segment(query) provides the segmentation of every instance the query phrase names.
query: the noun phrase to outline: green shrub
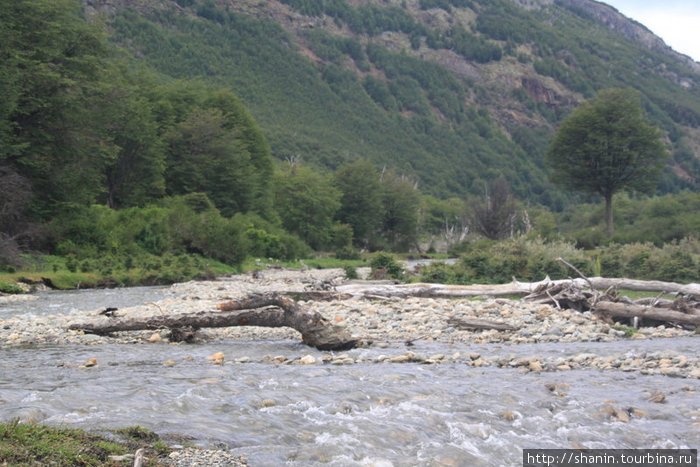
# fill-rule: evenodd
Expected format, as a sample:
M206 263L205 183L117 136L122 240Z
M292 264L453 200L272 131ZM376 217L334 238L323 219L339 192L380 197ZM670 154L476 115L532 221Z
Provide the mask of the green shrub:
M335 251L335 256L337 259L350 260L357 260L361 259L361 253L357 249L350 246L345 246Z
M354 280L359 278L359 276L355 267L349 266L345 266L344 269L345 274L345 278L348 280Z
M10 294L23 294L24 290L19 286L15 284L12 284L0 282L0 291L1 293Z
M379 251L370 262L370 266L373 274L377 271L382 269L386 270L386 274L390 277L397 280L401 280L404 274L404 270L393 255Z
M515 240L505 240L497 243L492 241L480 241L467 245L463 245L459 248L464 252L455 266L431 265L422 271L421 280L432 282L457 283L508 283L514 278L523 281L538 281L548 276L552 279L559 279L577 275L556 258L562 258L576 267L584 274L589 274L592 270L592 262L583 251L575 248L573 244L562 241L546 241L538 237L534 238L521 237Z
M77 259L73 255L69 255L66 259L65 265L68 270L73 273L77 271L78 265Z
M428 283L449 284L454 284L459 282L455 268L442 262L437 262L427 265L421 269L421 280Z
M644 280L659 280L677 282L689 282L696 281L700 275L700 242L692 238L687 238L680 241L669 242L660 248L651 243L612 244L597 251L600 262L601 275L608 277L625 277Z

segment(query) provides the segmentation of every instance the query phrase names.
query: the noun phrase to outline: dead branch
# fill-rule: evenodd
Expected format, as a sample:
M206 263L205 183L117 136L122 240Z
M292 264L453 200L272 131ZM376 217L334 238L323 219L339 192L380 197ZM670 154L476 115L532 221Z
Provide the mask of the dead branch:
M195 330L210 327L252 326L275 327L290 327L300 332L304 343L322 350L337 350L353 348L357 343L357 339L351 336L345 328L330 323L318 312L303 309L291 298L277 294L266 294L264 295L253 295L243 299L218 305L219 311L207 311L167 315L157 315L140 318L103 318L88 322L70 324L69 329L102 335L108 335L115 332L143 330L172 329L176 335L181 329Z

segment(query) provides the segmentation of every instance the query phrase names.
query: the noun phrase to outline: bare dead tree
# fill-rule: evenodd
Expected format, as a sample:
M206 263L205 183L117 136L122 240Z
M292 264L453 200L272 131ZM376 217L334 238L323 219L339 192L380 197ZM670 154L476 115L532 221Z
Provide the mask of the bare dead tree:
M511 194L507 181L502 177L489 182L486 186L483 198L473 203L468 214L469 222L473 230L488 238L498 240L514 235L518 220L520 216L515 198Z

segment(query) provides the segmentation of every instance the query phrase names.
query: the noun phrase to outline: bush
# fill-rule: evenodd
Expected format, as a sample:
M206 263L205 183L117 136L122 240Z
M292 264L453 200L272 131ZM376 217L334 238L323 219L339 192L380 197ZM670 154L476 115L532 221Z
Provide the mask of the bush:
M346 246L339 249L335 251L335 256L337 259L350 260L357 260L361 259L361 255L359 251L351 246Z
M402 280L404 273L404 269L396 260L394 256L387 253L381 252L376 254L370 263L371 270L373 275L380 270L385 270L387 275L392 278L398 280Z
M359 278L359 276L355 267L349 266L345 266L344 270L345 272L345 278L348 280L354 280Z
M507 240L496 243L492 241L480 241L467 245L463 245L459 248L465 252L454 266L440 265L431 265L423 270L421 280L432 282L455 283L461 284L474 283L508 283L514 278L526 281L538 281L548 276L552 279L561 279L574 275L570 269L556 258L561 257L576 267L586 275L592 271L591 259L571 244L563 241L551 241L547 242L540 238L530 238L522 237L516 240Z
M442 284L453 284L461 282L457 276L456 269L442 262L438 262L427 265L421 269L421 280L424 282Z
M678 282L693 282L700 276L700 242L692 238L687 238L680 241L672 242L664 245L660 248L651 243L632 243L624 245L613 244L597 251L601 266L601 275L608 277L625 277L644 280L658 280Z
M12 284L0 282L0 293L11 294L23 294L24 290L19 286L15 284Z

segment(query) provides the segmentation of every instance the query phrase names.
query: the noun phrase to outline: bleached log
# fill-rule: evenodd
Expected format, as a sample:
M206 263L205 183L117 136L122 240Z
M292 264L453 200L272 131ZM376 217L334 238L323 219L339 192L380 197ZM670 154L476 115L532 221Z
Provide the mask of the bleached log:
M504 323L499 323L483 319L473 318L454 317L449 319L447 323L459 329L476 330L488 330L511 331L518 329L511 325Z
M516 280L508 284L454 285L433 284L427 283L397 284L376 284L371 281L356 281L335 287L336 291L353 295L356 299L366 295L404 297L445 298L478 297L482 296L495 297L529 295L547 285L553 286L569 284L582 289L592 286L598 290L606 290L611 287L621 289L682 294L700 299L700 284L695 283L685 284L657 281L646 281L627 279L614 279L595 277L586 280L581 278L571 279L551 280L547 278L541 281L533 282L520 282Z
M686 313L665 308L661 308L606 301L599 301L594 308L594 312L607 316L618 318L626 318L631 319L635 317L642 319L646 319L665 322L689 325L696 327L700 326L700 314L695 312Z

